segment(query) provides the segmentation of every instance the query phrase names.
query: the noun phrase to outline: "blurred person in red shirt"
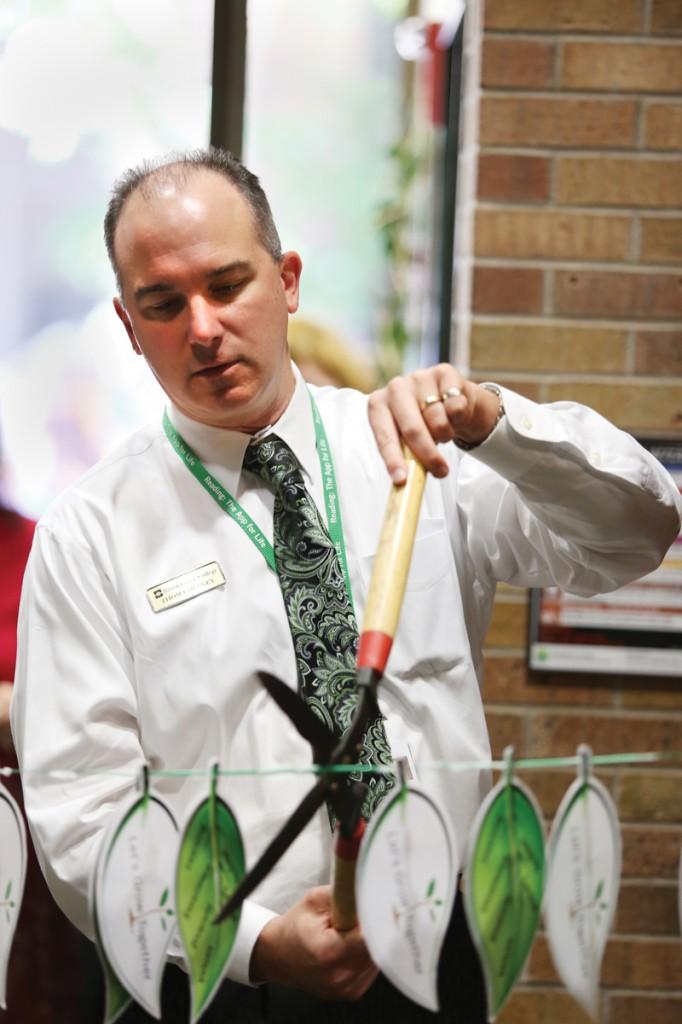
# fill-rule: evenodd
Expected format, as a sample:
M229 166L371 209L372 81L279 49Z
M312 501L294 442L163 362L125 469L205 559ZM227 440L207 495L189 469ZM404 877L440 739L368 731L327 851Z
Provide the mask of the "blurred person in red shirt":
M19 601L24 570L32 542L35 523L0 502L0 560L2 564L2 582L0 592L0 763L16 766L9 727L9 708L16 655L16 632Z
M92 1019L91 1005L102 998L98 988L98 967L88 945L58 908L46 886L29 840L26 883L20 916L9 961L7 992L7 1010L2 1013L3 1024L51 1024L56 1020L68 1020L75 1024ZM0 767L18 768L9 723L9 709L15 669L17 621L23 576L33 539L35 522L12 509L0 491L0 706ZM10 792L23 811L23 799L18 772L0 781ZM0 449L0 481L2 477L2 453Z

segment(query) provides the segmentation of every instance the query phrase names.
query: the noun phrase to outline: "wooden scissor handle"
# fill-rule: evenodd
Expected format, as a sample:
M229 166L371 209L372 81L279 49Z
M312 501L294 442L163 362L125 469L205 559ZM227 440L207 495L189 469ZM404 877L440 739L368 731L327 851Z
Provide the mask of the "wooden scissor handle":
M383 672L397 628L414 542L426 477L426 470L405 444L402 451L407 464L408 477L403 485L393 486L388 501L370 583L358 655L358 669L373 668L378 674ZM360 841L365 822L361 818L361 830L349 840L337 835L335 859L332 872L332 921L338 931L350 930L357 922L355 895L355 869Z

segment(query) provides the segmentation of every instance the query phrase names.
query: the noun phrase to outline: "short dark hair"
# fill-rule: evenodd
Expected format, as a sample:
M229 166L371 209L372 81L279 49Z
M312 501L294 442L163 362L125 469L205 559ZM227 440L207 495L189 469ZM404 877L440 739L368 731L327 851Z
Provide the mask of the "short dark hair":
M148 160L128 170L115 181L104 220L104 237L108 255L119 289L122 294L122 284L114 247L115 232L123 209L129 197L138 190L147 191L151 194L157 184L171 179L183 183L199 170L213 171L223 176L238 189L247 202L253 214L259 242L276 262L282 257L281 244L267 197L256 175L251 172L231 153L216 147L210 147L173 154L156 160Z

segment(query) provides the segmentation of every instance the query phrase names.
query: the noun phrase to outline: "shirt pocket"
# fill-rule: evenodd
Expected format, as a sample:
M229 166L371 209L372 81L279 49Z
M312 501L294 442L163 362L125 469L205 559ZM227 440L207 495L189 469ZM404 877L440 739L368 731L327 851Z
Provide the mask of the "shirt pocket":
M422 519L418 527L400 615L388 666L388 672L407 680L413 678L426 678L443 675L465 654L461 603L453 554L444 519ZM361 557L361 568L365 588L369 587L376 552Z

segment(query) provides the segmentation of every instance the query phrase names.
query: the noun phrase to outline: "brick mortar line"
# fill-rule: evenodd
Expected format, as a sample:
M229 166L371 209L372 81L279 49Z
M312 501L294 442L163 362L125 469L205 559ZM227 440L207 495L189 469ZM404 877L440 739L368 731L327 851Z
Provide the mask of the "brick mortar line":
M643 262L641 258L642 242L642 218L640 212L634 212L630 224L630 247L630 259L633 264Z
M545 265L542 275L542 312L546 315L550 314L554 306L554 276Z
M556 709L562 709L568 712L573 708L580 718L584 718L585 714L579 714L579 710L590 712L593 706L590 702L583 703L577 702L567 703L559 702L551 704L542 703L538 698L538 704L527 703L512 705L512 707L524 709L518 714L528 713L528 721L530 725L530 713L536 713L547 714ZM496 713L500 709L500 713L507 714L506 705L500 705L491 700L486 700L484 691L484 704L486 712ZM538 683L538 688L547 684ZM612 711L617 710L611 707ZM599 770L603 770L602 765ZM546 770L556 770L551 768ZM570 771L574 769L564 769Z
M604 257L596 258L571 259L569 266L566 257L544 255L542 266L538 266L540 258L499 253L484 255L480 253L475 256L476 264L484 267L495 265L504 260L506 269L541 269L547 271L575 271L582 270L632 273L641 274L649 271L656 275L669 275L678 278L682 273L682 261L674 264L644 263L640 261L629 262L629 257L616 257L608 261ZM551 308L543 308L540 315L547 316L551 315Z
M644 152L648 150L645 143L645 123L646 121L643 96L641 96L637 103L635 118L635 128L634 135L636 148L640 151Z
M641 99L646 109L652 102L661 103L662 105L677 106L682 106L682 95L679 90L677 93L666 94L661 100L651 100L651 95L647 93L641 93Z
M539 314L535 316L523 314L493 314L482 313L474 315L477 324L494 326L502 322L518 326L532 326L537 325L551 327L569 327L574 328L576 324L575 319L558 316L554 317L545 317ZM605 319L593 319L586 317L581 321L580 326L588 328L602 328L609 325L609 321ZM651 324L650 320L640 320L634 319L627 322L635 329L644 329ZM621 320L613 319L613 329L623 331L623 324ZM671 323L676 331L680 330L680 322L672 319Z
M546 152L541 155L581 160L600 158L613 160L618 159L632 163L649 162L661 164L679 162L682 151L679 147L673 150L655 149L639 150L634 143L617 148L612 146L603 146L596 144L592 147L557 143L545 145ZM536 143L529 143L528 148L524 148L522 143L490 143L482 142L478 151L484 155L491 153L495 155L540 155L533 151L542 148Z
M629 103L645 98L650 99L660 97L673 102L680 97L679 88L663 90L659 89L645 90L641 88L623 89L615 87L609 89L603 88L574 88L563 84L553 89L542 89L512 85L481 86L481 98L507 98L516 96L520 99L561 100L573 101L578 100L592 101L604 104ZM676 45L682 57L682 41Z
M605 205L601 208L594 206L581 206L577 204L560 206L549 203L545 200L538 200L526 202L515 199L511 200L484 198L479 198L475 205L476 210L491 211L506 211L522 213L553 213L583 215L587 214L617 217L623 220L627 215L627 211L620 212L613 207ZM651 208L659 215L657 219L673 219L681 215L674 210L667 208ZM630 207L630 216L640 215L645 208L637 207Z
M644 0L642 12L642 32L651 35L652 7L652 0Z
M553 146L530 143L526 146L522 143L481 143L478 151L482 155L526 156L550 159L561 157L584 159L600 156L606 159L619 159L641 161L645 159L654 158L660 163L679 161L682 149L670 150L649 149L644 151L636 149L633 143L630 147L619 147Z
M486 658L490 658L519 657L519 651L521 651L522 656L526 654L528 649L508 646L501 646L499 647L488 647L484 648L484 664ZM485 691L485 679L483 689ZM482 696L485 697L484 691Z
M657 45L661 42L682 43L682 36L672 36L668 33L643 32L640 28L631 34L623 33L612 33L605 30L601 32L594 29L563 31L559 29L534 29L527 27L518 29L510 28L484 28L483 37L483 43L487 39L508 39L512 40L525 38L529 41L540 40L563 42L592 42L601 44L607 42L630 44L634 43L643 45L652 44Z
M658 986L650 988L631 988L625 989L620 986L607 986L601 979L600 986L600 993L602 997L613 996L638 998L645 997L650 998L652 1002L657 1000L668 999L677 1000L682 994L682 988L668 989ZM554 994L567 991L561 982L553 983L545 981L539 982L524 980L514 986L513 993L530 994L534 993L543 994ZM604 1024L604 1018L599 1019Z
M618 940L629 942L645 942L648 944L652 944L656 942L673 943L679 944L680 939L679 934L660 934L624 932L609 935L609 941ZM676 989L668 990L659 988L657 991L662 992L669 991L682 993L682 983Z
M589 90L573 88L561 84L542 90L529 86L496 84L495 85L481 85L481 96L493 98L509 98L510 96L522 99L534 98L539 99L583 99L589 101L617 101L632 102L637 100L658 102L667 101L672 105L680 105L680 89L664 91L658 90L620 90L614 87Z
M553 206L557 204L558 186L558 166L559 162L556 153L543 152L540 156L541 159L545 159L548 163L548 198L545 205ZM526 155L534 156L533 152ZM522 151L521 156L525 155Z
M637 374L635 379L629 379L623 370L621 374L609 373L581 373L568 370L560 374L544 370L534 370L502 369L491 366L486 368L495 373L499 378L499 383L504 384L505 380L510 381L521 379L550 385L570 383L586 383L617 386L635 386L659 388L678 384L682 385L682 375L675 377L668 376L664 373L658 376L647 376ZM485 366L481 367L476 366L470 371L478 376L486 370Z
M612 708L592 707L590 717L624 722L631 721L677 721L682 722L682 706L679 710L667 708L659 711L639 708L618 710ZM655 762L643 764L622 765L614 766L620 770L637 771L645 767L648 773L651 769L659 770L672 768L682 773L682 759L677 762ZM524 705L510 704L500 702L488 701L486 707L505 712L514 708L520 714L529 713L530 709ZM556 712L558 716L564 718L570 716L584 718L584 715L574 711L572 705L550 705L551 710ZM543 705L532 705L532 714L542 713Z
M608 990L608 995L613 996L641 998L644 997L648 999L652 1002L665 999L670 999L679 1001L682 994L682 988L678 989L663 989L658 987L650 989L625 989L610 987Z
M631 376L636 374L636 364L637 348L636 329L630 329L626 334L624 349L624 371L626 375ZM662 376L666 376L664 373Z
M677 264L649 264L638 262L629 262L629 257L615 257L610 261L601 257L597 259L584 258L579 261L580 266L565 266L566 258L558 256L554 257L547 255L543 257L543 266L536 268L548 271L565 269L574 271L580 269L612 271L617 267L622 268L624 272L640 272L650 270L657 274L670 274L678 277L682 271L682 261ZM539 259L534 257L508 255L500 253L484 255L480 253L476 256L476 263L481 266L487 266L505 259L505 266L509 269L519 268L532 269ZM544 306L541 315L549 316L552 309Z
M552 87L555 89L559 89L561 84L561 77L563 73L563 48L561 45L559 40L555 36L553 40L555 50L552 74Z
M503 269L533 269L546 270L549 262L553 271L578 271L587 267L590 271L601 270L617 274L630 274L634 273L653 276L664 274L679 278L682 271L680 264L643 264L639 262L624 264L622 259L607 261L603 259L570 259L558 257L556 259L546 256L534 258L530 257L513 257L501 255L491 256L475 255L475 265Z

